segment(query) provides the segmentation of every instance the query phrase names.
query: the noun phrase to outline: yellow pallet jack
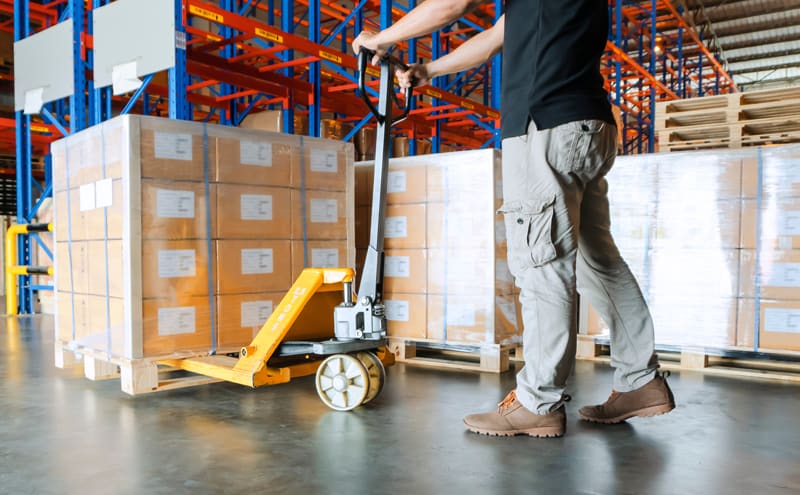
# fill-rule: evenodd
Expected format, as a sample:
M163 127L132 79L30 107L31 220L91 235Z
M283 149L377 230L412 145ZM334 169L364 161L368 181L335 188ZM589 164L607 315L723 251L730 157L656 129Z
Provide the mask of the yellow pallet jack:
M161 361L170 366L203 375L252 387L285 383L294 378L316 373L316 389L321 400L332 409L343 411L351 410L375 398L381 391L385 382L385 365L393 364L394 357L387 349L385 305L383 301L384 222L385 218L390 128L409 116L412 89L405 90L405 100L401 106L394 91L394 67L407 68L402 62L388 55L381 58L378 106L374 105L367 94L366 80L367 63L375 54L363 49L359 53L359 92L377 121L372 210L370 228L370 242L359 287L355 298L353 288L355 273L351 268L324 269L310 268L304 270L249 345L241 349L238 358L219 355ZM393 102L403 109L399 118L392 118ZM292 340L296 336L313 337L306 340Z

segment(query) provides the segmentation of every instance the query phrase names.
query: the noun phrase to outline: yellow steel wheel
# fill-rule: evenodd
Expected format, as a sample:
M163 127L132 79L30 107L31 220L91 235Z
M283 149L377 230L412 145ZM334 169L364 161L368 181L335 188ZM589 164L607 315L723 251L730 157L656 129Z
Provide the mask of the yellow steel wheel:
M363 404L369 390L370 380L369 373L359 359L352 355L344 354L336 354L325 359L319 367L316 376L316 386L319 397L330 408L340 411L349 411Z
M355 355L367 370L369 377L369 389L364 403L367 403L374 399L381 392L386 380L386 374L384 365L376 355L370 352L360 352Z

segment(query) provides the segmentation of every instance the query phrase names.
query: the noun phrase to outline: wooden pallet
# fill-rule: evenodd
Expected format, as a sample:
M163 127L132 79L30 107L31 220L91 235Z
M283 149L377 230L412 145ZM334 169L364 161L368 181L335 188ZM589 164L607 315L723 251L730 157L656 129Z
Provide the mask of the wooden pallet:
M745 379L750 379L776 381L800 385L800 352L778 351L770 352L773 359L730 357L719 355L721 351L694 347L685 347L678 351L659 351L661 369L674 370L692 370L711 375ZM605 339L587 335L578 335L577 359L610 364L609 348ZM732 348L728 351L746 354L744 349Z
M72 348L63 342L55 342L55 367L60 368L78 367L82 363L85 377L93 381L119 378L122 391L131 395L137 395L219 382L221 380L201 375L192 374L161 364L160 361L171 359L180 359L205 355L183 352L155 358L129 359L113 356L98 350L81 347ZM225 354L239 351L232 349L220 351L216 358L223 360L237 360Z
M519 344L458 344L409 339L398 337L389 337L389 349L395 356L395 361L432 368L461 370L498 373L509 371L511 360L519 360L518 353L521 348Z

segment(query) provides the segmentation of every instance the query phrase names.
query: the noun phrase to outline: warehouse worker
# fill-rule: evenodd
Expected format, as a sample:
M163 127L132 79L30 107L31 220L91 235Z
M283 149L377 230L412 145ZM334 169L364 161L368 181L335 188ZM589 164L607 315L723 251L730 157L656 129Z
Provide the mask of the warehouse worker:
M668 412L674 408L674 398L658 367L651 316L636 281L621 256L610 233L606 175L615 161L617 132L599 68L609 26L606 0L547 1L543 0L506 0L505 15L490 29L483 31L446 56L397 74L402 86L422 86L435 77L477 67L503 49L502 110L504 219L508 242L508 265L521 291L525 367L517 375L517 389L510 392L495 411L467 416L463 421L471 432L504 436L526 434L537 437L562 436L565 430L565 387L576 353L576 289L591 302L611 328L611 360L615 370L613 390L606 403L579 409L583 420L613 424L635 416L650 416ZM426 35L464 16L479 0L426 0L389 28L378 33L363 31L352 43L356 54L362 46L382 54L399 41Z

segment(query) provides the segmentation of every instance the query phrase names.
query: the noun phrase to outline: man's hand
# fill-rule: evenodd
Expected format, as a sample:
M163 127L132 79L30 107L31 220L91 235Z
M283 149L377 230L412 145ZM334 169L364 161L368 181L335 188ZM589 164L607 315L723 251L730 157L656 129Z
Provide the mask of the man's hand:
M400 87L404 89L409 88L414 88L426 85L430 82L432 76L429 71L427 64L412 64L407 71L399 69L396 72Z
M380 43L379 33L365 30L360 33L354 40L352 43L352 49L357 56L363 47L376 53L371 62L374 65L378 65L381 58L391 46L391 44L385 45Z

